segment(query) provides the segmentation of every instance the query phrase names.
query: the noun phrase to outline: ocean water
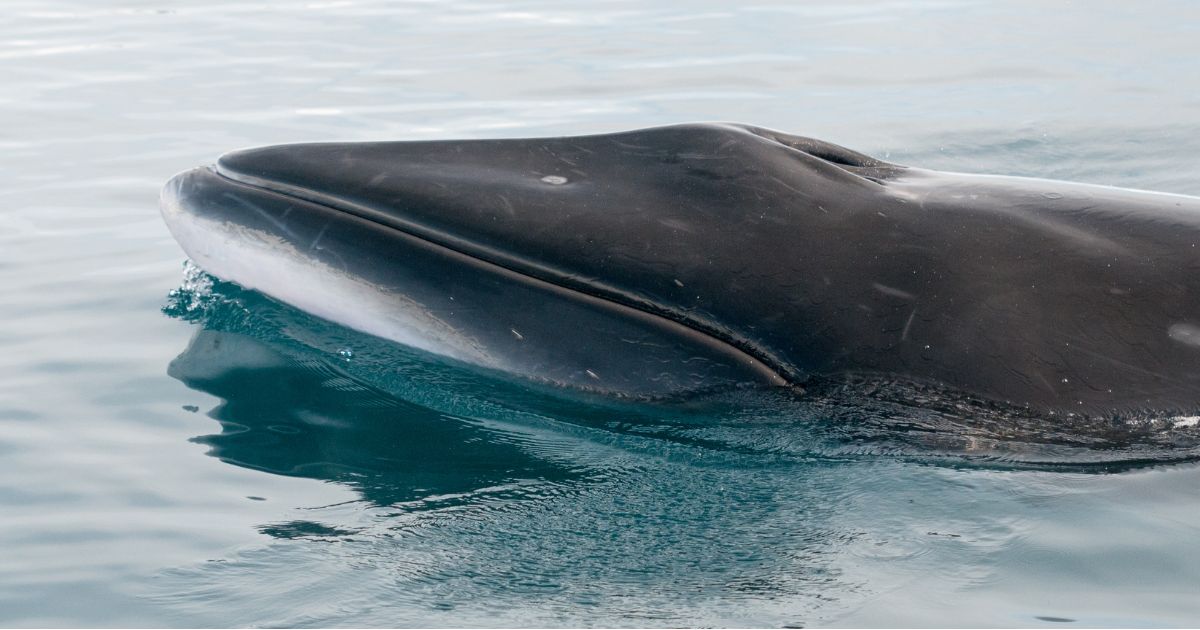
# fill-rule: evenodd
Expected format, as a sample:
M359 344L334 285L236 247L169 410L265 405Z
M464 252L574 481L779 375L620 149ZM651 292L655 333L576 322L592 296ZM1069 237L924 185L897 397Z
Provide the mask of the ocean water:
M731 392L670 404L631 404L539 390L470 371L309 316L190 268L158 217L157 192L168 177L234 148L278 142L578 134L697 120L734 120L814 136L901 163L950 170L1036 176L1200 195L1200 6L1189 2L669 2L98 1L8 0L0 15L0 625L171 626L509 626L1198 625L1200 617L1200 428L1165 423L1123 428L1011 419L898 406L886 396L837 391L802 399L767 389Z

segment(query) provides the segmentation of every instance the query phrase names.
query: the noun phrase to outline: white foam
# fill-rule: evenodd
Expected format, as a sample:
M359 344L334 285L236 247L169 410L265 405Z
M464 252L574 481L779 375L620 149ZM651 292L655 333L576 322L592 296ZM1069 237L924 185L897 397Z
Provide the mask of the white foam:
M1178 416L1170 419L1174 428L1185 427L1194 427L1200 424L1200 416Z

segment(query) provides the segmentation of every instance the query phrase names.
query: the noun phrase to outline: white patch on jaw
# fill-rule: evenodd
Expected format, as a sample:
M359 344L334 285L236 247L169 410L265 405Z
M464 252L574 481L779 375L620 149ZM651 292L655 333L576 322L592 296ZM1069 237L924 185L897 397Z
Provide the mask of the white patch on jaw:
M1200 326L1187 323L1177 323L1170 326L1168 330L1168 336L1172 339L1181 343L1195 347L1200 347Z
M329 321L408 346L478 365L502 369L504 365L476 340L466 336L410 298L378 286L307 255L277 236L228 222L216 221L195 215L177 207L169 211L169 227L187 254L199 267L216 276L262 293Z

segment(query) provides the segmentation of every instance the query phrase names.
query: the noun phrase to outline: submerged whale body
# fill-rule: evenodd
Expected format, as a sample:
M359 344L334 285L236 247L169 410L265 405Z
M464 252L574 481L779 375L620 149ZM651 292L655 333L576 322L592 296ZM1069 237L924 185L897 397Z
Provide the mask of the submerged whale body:
M1137 409L1195 410L1200 402L1200 198L1042 180L939 172L891 164L821 141L737 124L689 124L602 135L532 139L282 145L227 153L214 165L179 174L164 187L162 209L168 227L190 258L209 272L340 324L464 362L555 384L635 397L669 395L738 383L794 384L862 374L904 379L1034 410L1108 414Z

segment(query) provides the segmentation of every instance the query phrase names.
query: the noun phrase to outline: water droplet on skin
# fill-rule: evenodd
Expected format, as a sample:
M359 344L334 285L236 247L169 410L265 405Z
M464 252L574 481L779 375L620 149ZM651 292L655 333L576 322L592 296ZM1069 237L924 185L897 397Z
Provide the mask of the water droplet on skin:
M348 348L344 348L340 350L339 349L338 354L343 360L348 361L353 358L353 351Z
M554 185L561 185L567 183L569 180L565 177L560 176L556 175L546 175L539 180L544 183Z

